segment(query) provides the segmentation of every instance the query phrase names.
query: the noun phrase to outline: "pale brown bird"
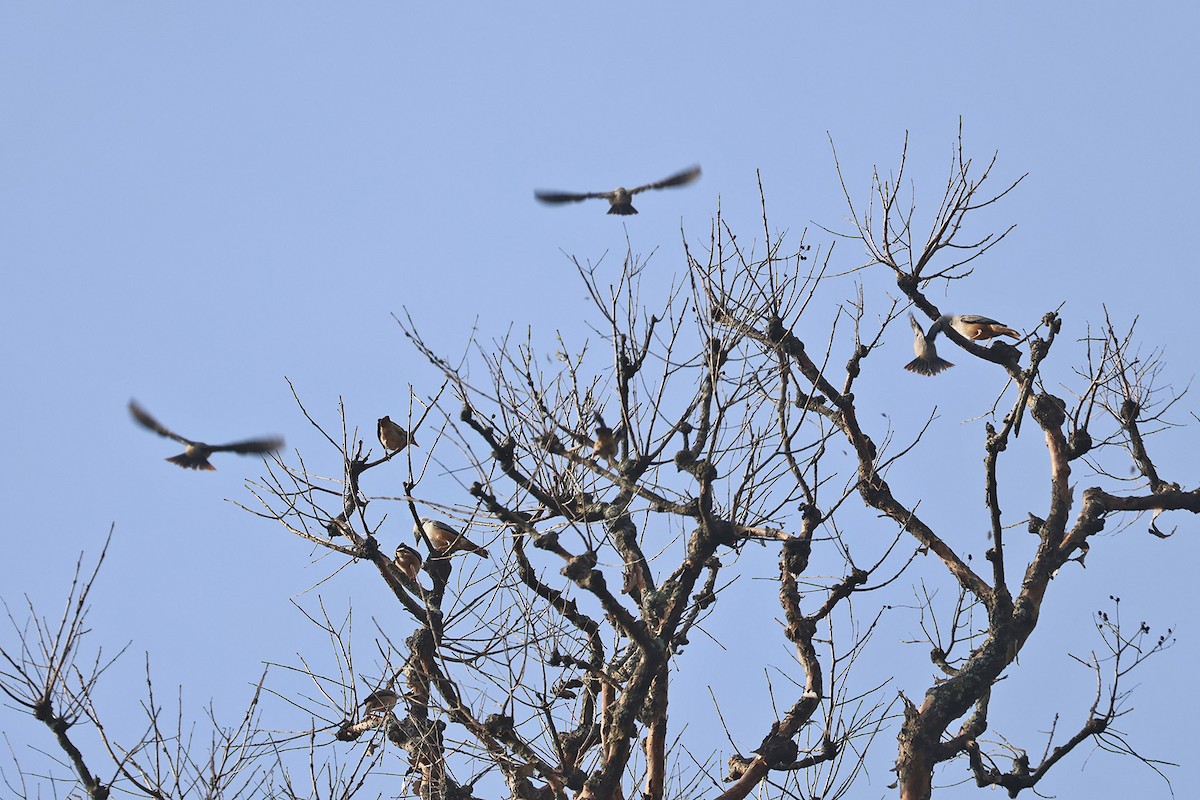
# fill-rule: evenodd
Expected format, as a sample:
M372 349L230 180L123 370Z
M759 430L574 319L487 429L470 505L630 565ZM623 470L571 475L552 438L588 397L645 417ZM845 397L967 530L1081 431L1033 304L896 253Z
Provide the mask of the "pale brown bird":
M914 342L914 350L916 357L912 361L905 365L905 369L922 375L933 376L953 366L953 364L939 357L934 344L934 340L942 328L942 319L934 322L927 332L923 331L911 311L908 316L915 335Z
M131 400L129 404L129 411L137 423L158 434L185 445L185 450L182 454L165 459L182 467L191 469L212 471L216 468L208 461L208 457L214 452L231 452L244 455L253 454L268 454L276 451L284 445L283 438L269 438L248 440L220 445L212 445L188 439L173 432L161 424L135 402Z
M422 559L418 551L405 544L402 544L396 549L393 562L399 571L403 574L411 581L415 581L422 565Z
M1020 333L993 319L978 315L967 314L963 315L944 315L938 320L942 327L949 326L965 338L971 341L985 340L1003 335L1016 339L1021 339Z
M575 193L539 190L535 192L535 197L542 202L553 204L582 201L586 199L599 198L607 199L610 203L608 214L630 215L639 213L631 204L632 196L644 191L681 186L694 181L701 173L701 168L697 165L660 181L643 185L630 189L620 187L608 192Z
M384 714L391 711L398 703L400 696L397 692L389 689L378 689L367 696L361 704L365 714L371 715L378 714Z
M614 431L607 426L600 412L594 410L593 414L596 424L596 438L593 448L593 455L597 458L604 458L610 466L614 463L617 450L617 443Z
M488 557L488 551L484 548L472 543L462 534L444 523L423 516L420 520L421 527L414 526L414 534L420 539L422 528L433 548L446 557L458 551L474 553L484 558Z
M419 446L414 437L402 427L392 421L388 415L377 420L377 434L380 442L386 450L397 452L410 445Z

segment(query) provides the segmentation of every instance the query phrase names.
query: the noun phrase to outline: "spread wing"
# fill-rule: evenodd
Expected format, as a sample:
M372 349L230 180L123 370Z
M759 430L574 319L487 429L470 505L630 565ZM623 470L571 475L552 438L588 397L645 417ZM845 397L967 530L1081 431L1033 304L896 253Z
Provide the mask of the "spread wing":
M927 331L923 330L920 323L910 311L908 317L912 328L918 338L924 338L926 345L932 345L934 340L943 328L943 319L939 318L938 320L934 321Z
M698 178L701 173L701 169L699 164L660 181L640 186L630 190L630 194L636 194L648 190L660 189L681 186L691 182Z
M916 319L914 315L910 312L908 318L911 326L916 336L920 337L924 337L924 331L920 324Z
M537 190L534 196L541 202L552 204L571 202L576 202L588 199L599 198L603 198L610 199L614 193L609 192L575 193L551 191Z
M168 429L151 416L147 411L138 405L135 401L131 400L128 407L131 414L136 422L159 435L189 446L197 444L191 440L185 438Z
M282 438L265 438L248 440L210 447L213 452L232 452L240 454L263 454L275 452L285 444Z
M593 409L592 413L596 424L597 436L602 435L606 432L611 436L619 438L624 436L624 422L619 423L616 428L609 429L601 414L598 410Z

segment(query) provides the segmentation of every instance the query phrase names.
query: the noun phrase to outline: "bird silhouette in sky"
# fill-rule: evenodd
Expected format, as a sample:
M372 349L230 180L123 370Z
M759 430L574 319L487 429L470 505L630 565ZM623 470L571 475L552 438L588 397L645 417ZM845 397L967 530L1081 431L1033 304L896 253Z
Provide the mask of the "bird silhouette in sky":
M639 213L631 204L632 196L644 191L661 189L686 185L699 177L702 169L697 165L657 182L646 184L629 189L622 187L606 192L576 193L539 190L535 192L535 197L544 203L555 204L580 201L595 198L606 198L610 203L608 214L629 215Z
M420 539L422 529L435 550L444 556L448 556L455 552L471 552L485 558L489 556L487 550L469 541L463 534L443 522L422 516L420 529L414 524L414 534Z
M270 438L254 439L219 445L212 445L188 439L179 435L162 425L132 399L129 404L129 410L135 421L144 427L160 435L185 445L185 450L182 454L165 459L184 468L212 471L216 468L207 460L210 455L217 452L231 452L243 455L258 454L268 454L276 451L284 445L283 438Z
M377 420L377 434L380 442L386 450L396 452L402 450L409 445L419 446L414 437L402 427L392 421L389 416L385 415Z
M911 311L908 317L914 333L914 350L916 357L912 361L905 365L905 369L922 375L933 376L953 366L951 362L944 360L938 356L934 342L935 338L941 331L943 322L941 318L934 322L927 332L923 330Z
M1022 338L1018 332L993 319L979 315L969 314L961 315L943 315L939 320L943 330L947 324L969 341L984 340L1000 336L1008 336L1015 339Z

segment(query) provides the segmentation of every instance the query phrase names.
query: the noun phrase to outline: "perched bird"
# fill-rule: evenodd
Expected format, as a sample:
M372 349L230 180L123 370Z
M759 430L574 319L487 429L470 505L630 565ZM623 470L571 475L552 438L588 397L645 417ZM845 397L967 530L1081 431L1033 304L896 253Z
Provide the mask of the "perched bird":
M594 410L593 414L596 424L596 438L593 448L593 453L596 458L604 458L610 466L614 463L617 446L616 438L613 430L608 427L599 411Z
M398 702L400 697L398 693L389 689L378 689L367 696L361 704L365 714L371 715L376 714L384 714L394 709Z
M405 544L400 544L395 553L393 563L401 573L405 575L410 581L415 581L422 565L422 559L417 550Z
M978 315L966 314L964 315L944 315L938 320L943 329L947 326L951 327L965 338L971 341L985 340L1003 335L1016 339L1022 338L1018 332L993 319Z
M386 450L396 452L402 450L409 445L419 446L414 437L403 428L392 421L388 415L377 420L377 434L380 442Z
M660 181L643 185L630 189L619 187L609 192L575 193L547 191L541 190L535 191L535 197L542 202L554 204L580 201L593 198L606 198L610 203L609 214L630 215L638 213L631 203L632 196L647 190L660 189L685 185L695 180L701 173L700 166L695 166Z
M488 557L488 551L466 539L464 535L444 523L423 516L420 520L420 527L414 525L414 534L420 539L422 528L432 547L443 555L448 556L455 552L463 551L477 554L484 558Z
M284 445L283 439L277 438L254 439L220 445L211 445L185 438L164 427L132 399L129 404L129 410L136 422L161 436L172 439L186 446L182 454L165 459L184 468L212 471L216 468L208 461L208 457L214 452L231 452L239 454L268 454L276 451Z
M939 319L929 328L928 332L924 332L911 311L908 316L915 335L914 344L915 359L905 365L905 369L922 375L933 376L953 366L952 363L938 357L934 343L936 337L942 329L943 320Z
M337 516L331 519L326 525L326 531L330 539L346 535L346 531L351 529L346 512L344 511Z

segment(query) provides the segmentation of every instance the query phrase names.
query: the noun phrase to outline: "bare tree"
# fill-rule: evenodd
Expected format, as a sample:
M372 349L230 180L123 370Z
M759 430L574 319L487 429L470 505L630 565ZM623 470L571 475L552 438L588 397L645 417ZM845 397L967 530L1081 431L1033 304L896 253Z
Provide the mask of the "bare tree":
M851 228L832 240L860 242L867 261L838 272L832 249L771 232L764 195L761 253L732 232L718 213L704 247L685 241L686 275L658 302L643 294L646 260L628 252L615 277L601 264L573 261L593 305L593 338L574 344L562 333L551 353L532 335L473 340L461 358L445 357L407 314L398 322L405 337L442 377L436 390L410 392L404 444L374 452L342 412L336 431L296 400L330 447L326 454L275 460L251 490L261 504L252 512L277 522L340 569L371 569L395 599L395 610L374 609L371 670L358 669L352 616L308 611L332 647L281 669L310 682L305 694L277 692L312 726L287 733L262 729L256 705L213 751L240 755L207 772L181 754L178 762L210 787L236 778L242 796L351 796L384 771L388 747L405 764L393 778L422 798L472 798L477 783L525 800L718 797L842 797L862 778L868 751L894 735L896 787L905 800L930 797L938 765L957 760L984 786L1000 786L1016 797L1087 740L1142 759L1110 725L1124 712L1127 672L1171 643L1140 624L1132 634L1114 611L1096 617L1103 654L1079 657L1096 678L1096 699L1071 732L1053 732L1039 759L1019 744L987 745L992 694L1033 634L1059 569L1086 557L1093 534L1151 511L1153 534L1163 511L1200 511L1200 495L1162 477L1146 444L1178 397L1160 390L1161 362L1137 354L1133 336L1106 315L1080 368L1047 374L1064 322L1052 308L1020 342L982 345L980 332L936 307L929 290L966 279L1008 232L969 237L975 213L1003 198L1020 180L992 190L994 158L980 170L963 155L961 138L929 229L918 231L916 196L904 200L905 155L894 177L875 176L865 204L845 190ZM907 338L910 308L935 323L925 340L994 365L998 389L984 425L983 474L990 545L982 566L938 529L937 510L955 502L934 484L904 485L898 465L924 459L934 412L911 434L867 421L895 400L870 388L868 377L904 374L882 347L888 332ZM729 730L731 757L718 765L713 734L670 727L674 687L703 664L694 641L738 627L750 612L742 583L764 552L774 560L776 635L791 657L751 739ZM89 693L99 668L64 689L59 651L50 644L41 658L5 650L4 690L57 733L81 714L102 730ZM918 700L891 686L869 662L894 657L898 644L878 635L890 593L910 586L937 678ZM1029 417L1047 458L1043 511L1015 516L1001 507L998 468ZM147 736L137 747L105 746L123 788L152 797L192 796L139 757L164 736L154 712ZM112 781L94 776L67 737L58 739L90 797L104 797ZM1085 462L1101 483L1074 494L1069 476ZM1013 547L1005 536L1018 525L1036 537L1036 547ZM287 765L305 753L310 779L298 787ZM756 669L771 663L772 642L745 657ZM1066 384L1069 400L1046 389L1051 381ZM1137 480L1117 476L1132 458Z
M60 785L67 796L102 800L123 794L154 798L247 798L264 796L271 783L276 747L264 730L258 708L263 674L241 719L233 726L222 726L209 708L210 736L205 742L184 715L183 697L178 697L172 714L156 695L147 659L140 733L122 741L110 731L111 720L119 719L123 728L132 722L132 715L113 708L102 714L95 701L102 679L128 646L107 657L100 645L91 646L88 602L112 537L111 530L93 569L86 573L82 559L77 563L65 607L57 623L38 614L27 599L27 617L22 623L5 607L18 645L0 647L0 693L49 729L64 757L55 764L63 769L41 773L25 768L14 754L15 774L0 772L9 796L24 798L43 797L42 789L57 793Z

